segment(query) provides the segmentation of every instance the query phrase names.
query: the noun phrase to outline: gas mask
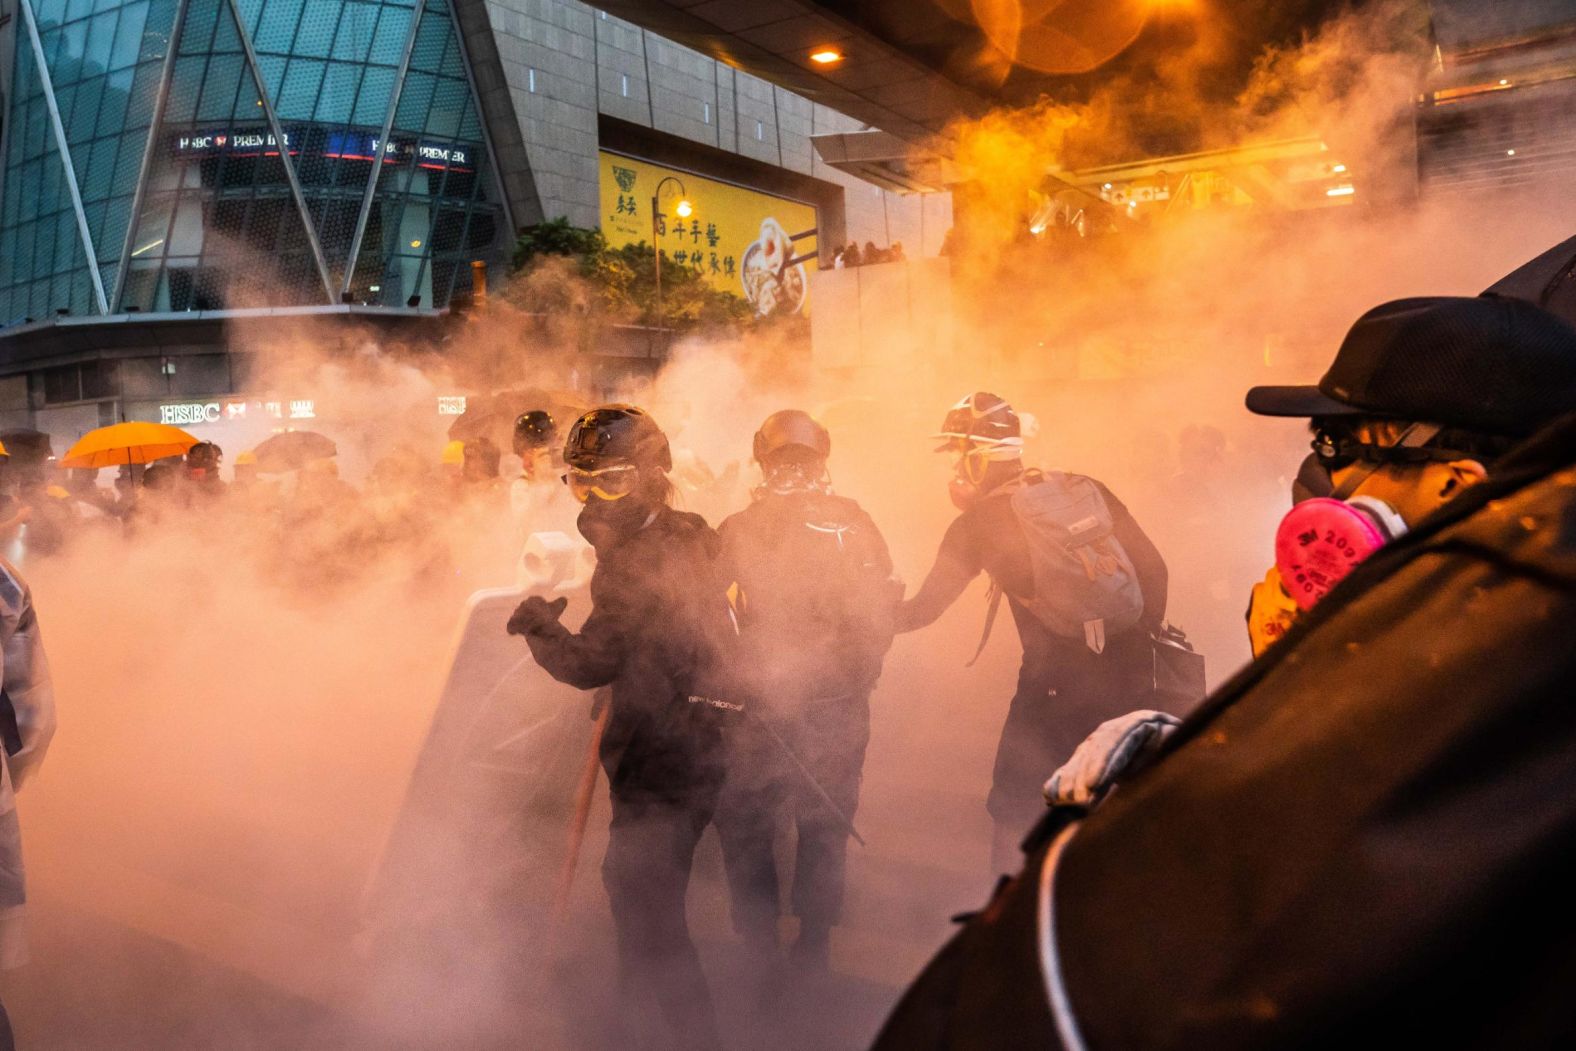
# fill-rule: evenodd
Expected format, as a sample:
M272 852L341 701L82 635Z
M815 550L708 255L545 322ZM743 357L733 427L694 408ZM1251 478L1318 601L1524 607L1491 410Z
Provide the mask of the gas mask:
M1414 462L1460 455L1446 450L1427 450L1423 448L1441 429L1431 424L1412 424L1391 447L1382 447L1334 440L1321 433L1313 440L1314 453L1303 462L1293 489L1295 504L1278 526L1275 541L1275 559L1284 587L1304 612L1312 608L1360 563L1385 545L1405 534L1408 527L1400 514L1388 504L1373 497L1350 495L1384 464ZM1360 458L1365 461L1338 487L1333 487L1330 477L1331 466L1345 466Z
M1284 586L1304 612L1312 608L1337 583L1381 547L1404 534L1408 528L1398 513L1383 501L1359 495L1346 500L1318 496L1297 504L1283 519L1275 536L1275 561Z
M829 493L831 489L830 477L824 461L797 460L777 463L763 470L762 483L751 492L756 500L769 495L785 496L797 493Z
M595 470L571 470L564 476L573 496L584 505L577 519L577 529L594 548L604 548L637 531L651 520L654 510L641 484L640 469L632 465L619 464Z
M1019 459L1022 453L1017 449L1004 449L963 440L954 446L954 473L949 482L949 498L960 511L968 509L982 494L993 463Z

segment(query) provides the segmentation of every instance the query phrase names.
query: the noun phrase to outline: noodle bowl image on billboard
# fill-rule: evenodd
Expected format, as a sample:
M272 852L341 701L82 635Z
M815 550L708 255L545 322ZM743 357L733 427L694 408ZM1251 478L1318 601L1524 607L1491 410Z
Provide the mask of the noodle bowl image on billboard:
M745 250L740 276L744 296L758 316L801 311L805 305L808 280L804 265L807 258L814 259L813 251L808 256L795 254L795 236L789 234L776 218L768 217L761 224L760 237ZM814 230L798 235L799 240L814 237Z
M601 229L610 247L658 242L664 255L664 267L685 267L702 276L714 288L744 297L758 316L782 313L808 313L809 268L817 260L819 216L814 205L607 151L601 151ZM661 201L661 215L652 216L652 194L667 176L679 179L694 212L681 218L676 210L679 197L671 194Z

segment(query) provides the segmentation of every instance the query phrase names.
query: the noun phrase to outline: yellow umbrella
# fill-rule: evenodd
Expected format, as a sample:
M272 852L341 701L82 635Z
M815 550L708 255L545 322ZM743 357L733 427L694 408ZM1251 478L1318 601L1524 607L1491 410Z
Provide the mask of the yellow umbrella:
M58 463L63 468L100 468L131 464L146 464L163 458L182 455L200 440L176 427L148 422L127 422L97 429L83 436Z

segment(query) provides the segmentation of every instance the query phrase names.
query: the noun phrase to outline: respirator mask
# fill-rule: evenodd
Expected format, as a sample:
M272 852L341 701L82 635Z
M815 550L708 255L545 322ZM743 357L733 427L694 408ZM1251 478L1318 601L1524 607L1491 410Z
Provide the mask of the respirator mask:
M1022 450L1020 442L983 442L959 438L951 446L954 471L949 483L949 496L953 504L961 511L967 510L982 495L985 482L994 463L1021 460Z
M762 469L762 483L751 492L754 498L759 499L769 495L786 496L798 493L831 493L830 476L824 461L805 459L780 461Z
M632 464L617 464L593 470L570 469L563 477L573 497L583 505L577 520L577 529L594 548L603 548L636 531L650 520L653 510L641 492L640 468Z
M1313 454L1304 462L1292 490L1297 502L1278 526L1275 541L1275 562L1285 588L1303 611L1309 610L1360 563L1408 530L1402 516L1387 503L1372 497L1350 495L1378 470L1388 464L1410 464L1466 458L1467 454L1452 450L1424 448L1442 429L1433 424L1413 424L1389 447L1332 436L1321 430L1313 439ZM1329 485L1330 473L1359 461L1363 463L1339 488Z

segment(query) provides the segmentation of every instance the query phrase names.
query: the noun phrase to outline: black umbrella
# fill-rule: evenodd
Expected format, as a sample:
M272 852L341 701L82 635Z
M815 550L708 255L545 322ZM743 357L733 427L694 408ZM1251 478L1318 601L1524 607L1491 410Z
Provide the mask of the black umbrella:
M450 440L465 441L480 437L490 438L504 451L511 447L514 422L519 415L532 410L545 410L553 417L562 434L572 421L591 407L579 394L569 391L526 388L467 398L467 410L453 421L447 434Z
M310 431L287 431L270 437L258 445L253 452L256 458L258 471L262 473L280 473L299 469L310 461L332 457L337 454L337 447L333 441L319 433Z
M1494 283L1484 293L1519 299L1534 303L1576 325L1576 237L1572 237L1536 257Z
M27 428L13 428L0 431L0 440L9 454L12 463L19 465L36 465L45 463L54 455L50 436L46 433Z

